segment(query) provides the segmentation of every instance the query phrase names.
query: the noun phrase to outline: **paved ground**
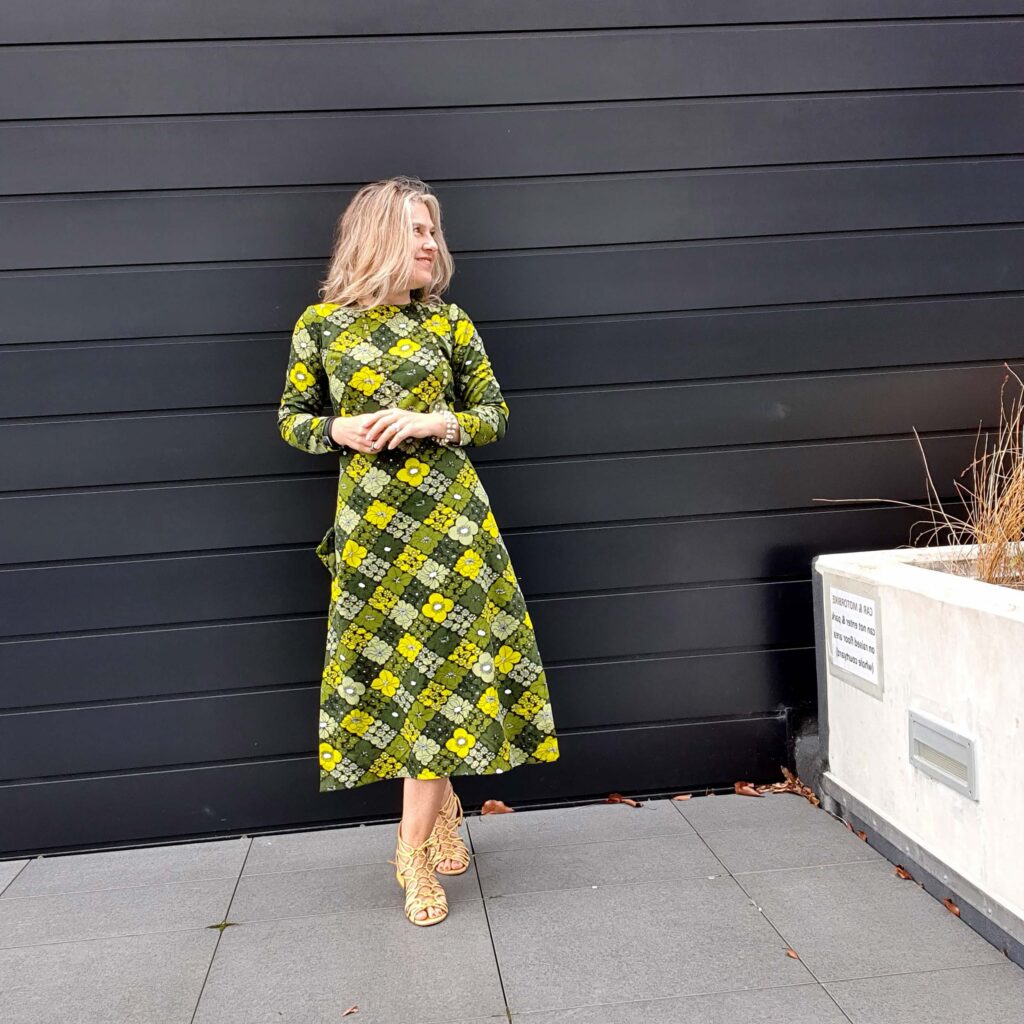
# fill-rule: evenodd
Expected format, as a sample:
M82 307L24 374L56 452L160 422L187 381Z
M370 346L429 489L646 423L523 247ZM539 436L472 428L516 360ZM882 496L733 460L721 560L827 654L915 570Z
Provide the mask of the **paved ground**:
M0 1019L6 1024L272 1024L503 1024L905 1024L1019 1024L1024 1018L1024 972L822 810L793 794L771 794L761 799L729 795L647 801L640 809L613 803L465 818L475 862L465 875L445 881L451 907L446 922L421 929L406 922L392 867L394 824L0 862Z

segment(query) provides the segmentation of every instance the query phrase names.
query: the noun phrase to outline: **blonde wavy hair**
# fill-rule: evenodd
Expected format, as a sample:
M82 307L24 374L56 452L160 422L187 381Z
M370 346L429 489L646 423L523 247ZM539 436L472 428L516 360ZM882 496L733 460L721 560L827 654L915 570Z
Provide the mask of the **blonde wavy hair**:
M428 303L439 302L453 275L454 264L442 231L440 203L430 186L418 178L402 175L369 183L359 189L338 219L331 256L318 292L323 302L359 307L359 296L371 295L371 305L382 304L392 290L411 287L411 248L413 244L412 207L417 200L427 205L434 223L437 247L430 284L410 290L411 300Z

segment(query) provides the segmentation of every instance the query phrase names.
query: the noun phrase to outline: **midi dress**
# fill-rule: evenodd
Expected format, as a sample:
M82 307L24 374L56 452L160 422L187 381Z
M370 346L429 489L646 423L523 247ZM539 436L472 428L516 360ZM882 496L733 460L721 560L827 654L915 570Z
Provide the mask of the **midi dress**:
M510 414L476 325L458 305L435 299L360 309L327 302L308 306L294 326L278 422L282 440L308 454L338 456L340 464L334 520L315 551L331 576L325 650L319 705L319 792L348 789L386 779L502 774L520 765L555 762L559 750L545 670L524 596L486 492L465 449L501 440ZM407 438L393 448L366 454L336 445L326 433L328 415L352 416L384 408L400 408L432 413L451 408L459 422L458 442L447 446L437 438Z

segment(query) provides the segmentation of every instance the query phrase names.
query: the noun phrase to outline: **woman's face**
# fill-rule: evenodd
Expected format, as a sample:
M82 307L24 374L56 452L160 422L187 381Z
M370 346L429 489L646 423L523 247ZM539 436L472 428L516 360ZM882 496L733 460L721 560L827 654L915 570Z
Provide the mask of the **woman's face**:
M429 285L433 276L433 269L438 247L434 239L435 228L427 205L421 201L417 201L412 204L412 244L411 256L413 267L413 279L411 287L418 288Z

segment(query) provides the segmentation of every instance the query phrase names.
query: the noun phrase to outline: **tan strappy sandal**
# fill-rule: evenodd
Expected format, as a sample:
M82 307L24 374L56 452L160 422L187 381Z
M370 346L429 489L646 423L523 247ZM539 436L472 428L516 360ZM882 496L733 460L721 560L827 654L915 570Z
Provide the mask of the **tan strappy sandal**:
M462 839L458 830L463 820L463 808L449 778L447 798L440 809L431 835L433 854L431 863L434 870L443 875L461 875L467 871L471 858L471 854ZM457 861L458 867L454 870L441 868L437 865L446 860Z
M405 892L405 914L412 923L419 926L434 925L446 919L448 911L446 894L433 872L432 847L431 837L427 838L421 845L415 846L405 841L401 834L401 825L399 823L395 859L388 861L396 866L396 879ZM432 917L429 913L429 908L442 908L444 913ZM426 911L425 917L419 920L415 915L421 910Z

